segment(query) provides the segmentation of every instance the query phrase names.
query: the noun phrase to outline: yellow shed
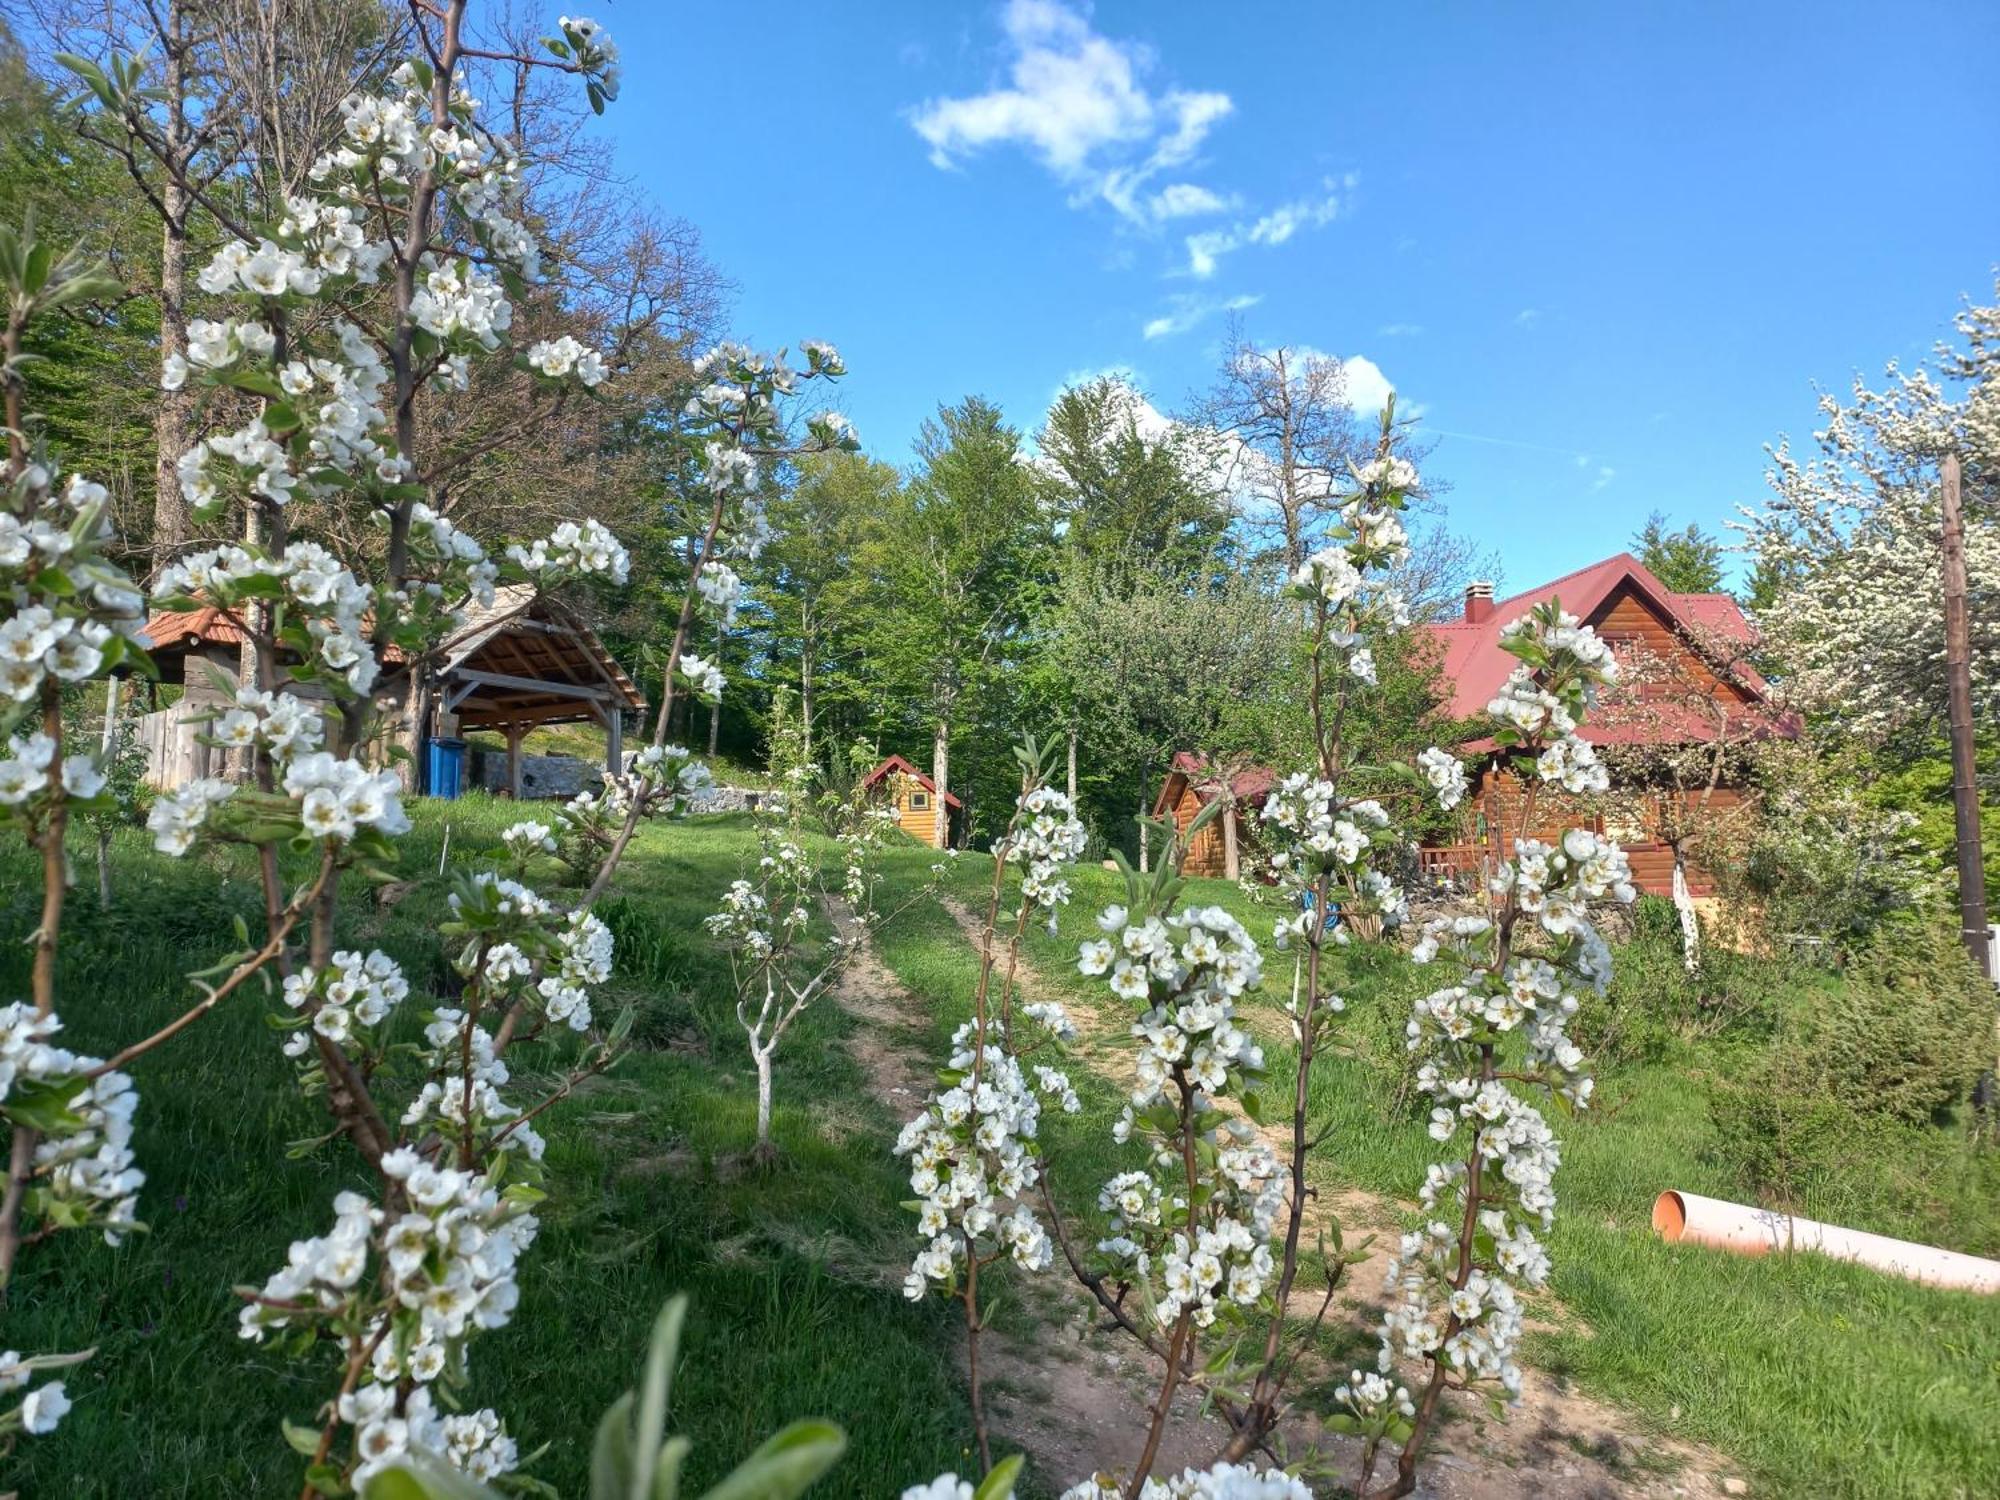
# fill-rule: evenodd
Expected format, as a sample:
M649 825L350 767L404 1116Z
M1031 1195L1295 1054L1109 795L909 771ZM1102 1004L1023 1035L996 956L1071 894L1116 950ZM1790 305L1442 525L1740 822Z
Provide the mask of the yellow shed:
M948 847L951 817L963 807L960 800L947 791L940 797L934 779L901 756L891 754L865 777L864 786L872 788L886 782L900 827L918 841L939 848Z

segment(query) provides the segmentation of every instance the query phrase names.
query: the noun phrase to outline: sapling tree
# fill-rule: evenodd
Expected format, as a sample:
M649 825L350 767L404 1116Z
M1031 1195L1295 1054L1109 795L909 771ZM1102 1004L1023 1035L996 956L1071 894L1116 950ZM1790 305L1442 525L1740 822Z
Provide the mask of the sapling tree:
M970 1395L982 1472L994 1471L980 1364L980 1341L991 1313L991 1290L982 1297L981 1275L1005 1260L1032 1272L1052 1263L1051 1242L1034 1204L1041 1173L1039 1123L1045 1097L1072 1113L1081 1105L1064 1072L1037 1058L1073 1033L1066 1013L1057 1002L1037 1001L1015 1006L1021 940L1039 914L1053 927L1071 892L1065 869L1079 857L1087 837L1067 796L1049 785L1052 756L1028 739L1015 748L1022 786L1007 826L993 847L994 869L979 944L972 1016L953 1033L950 1055L922 1112L905 1124L894 1151L909 1158L921 1249L904 1284L907 1297L919 1301L935 1288L960 1303L966 1332ZM1009 930L1003 959L997 946L1002 929ZM1015 909L1003 910L1012 883Z
M745 1032L757 1078L756 1154L772 1156L773 1063L780 1042L801 1015L830 990L866 946L870 931L931 893L922 888L887 913L877 911L878 858L886 833L897 825L895 811L876 800L859 780L851 781L845 793L813 798L814 767L806 757L804 720L790 711L787 694L775 702L770 758L785 784L761 804L758 822L759 855L749 874L734 881L705 925L728 951L736 993L735 1017ZM816 912L835 910L836 897L813 850L809 821L828 829L841 869L837 900L844 916L822 946L811 941ZM946 868L933 865L934 879Z

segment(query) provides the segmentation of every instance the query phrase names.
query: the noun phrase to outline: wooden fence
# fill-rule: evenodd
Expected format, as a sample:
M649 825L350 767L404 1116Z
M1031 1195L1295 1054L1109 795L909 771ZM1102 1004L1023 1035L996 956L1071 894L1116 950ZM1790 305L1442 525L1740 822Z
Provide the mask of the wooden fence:
M135 743L144 749L147 757L146 783L160 790L171 791L216 771L225 758L223 752L198 741L199 726L184 721L187 717L199 715L202 709L180 704L136 717L132 724Z

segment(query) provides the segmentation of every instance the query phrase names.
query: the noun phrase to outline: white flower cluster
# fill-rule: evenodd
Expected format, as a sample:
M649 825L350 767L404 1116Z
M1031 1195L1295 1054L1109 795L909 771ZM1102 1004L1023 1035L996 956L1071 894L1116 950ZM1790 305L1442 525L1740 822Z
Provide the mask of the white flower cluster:
M354 1191L336 1195L334 1227L325 1235L292 1243L285 1264L239 1313L239 1331L245 1339L261 1342L267 1332L309 1322L339 1329L359 1318L359 1328L342 1332L350 1347L369 1356L372 1380L341 1400L340 1417L354 1429L354 1480L359 1483L414 1446L436 1450L474 1472L499 1473L513 1462L513 1448L490 1413L476 1413L457 1430L437 1421L427 1389L462 1353L462 1345L474 1332L506 1326L519 1299L514 1267L539 1227L533 1215L503 1200L491 1183L474 1173L433 1165L407 1145L385 1154L381 1165L406 1207L388 1212Z
M193 780L157 798L148 814L147 825L160 852L177 857L185 854L193 847L196 835L205 824L211 810L237 793L237 785L221 778L207 777Z
M553 576L601 576L618 585L628 581L630 562L629 553L609 530L593 518L580 522L564 522L558 525L548 538L539 538L527 546L509 545L507 555L525 571L546 582Z
M0 757L0 808L24 806L49 790L49 771L55 760L56 744L49 736L38 731L8 740ZM96 796L102 789L105 778L94 757L79 753L63 758L59 776L60 789L66 797L84 799Z
M290 693L274 693L243 686L235 695L234 706L219 713L209 725L208 735L217 745L237 751L261 746L280 767L289 763L295 756L320 749L325 727L321 709Z
M401 781L393 770L372 771L355 760L339 758L323 750L296 756L285 769L282 785L287 794L300 799L299 816L303 831L312 838L348 841L364 826L391 836L407 832L411 826L401 804Z
M518 861L523 861L538 853L554 854L558 846L550 825L541 822L524 820L511 825L501 833L502 843L510 857Z
M1279 1469L1221 1461L1204 1470L1187 1468L1177 1475L1149 1475L1140 1489L1138 1500L1311 1500L1312 1491L1304 1481ZM1124 1486L1111 1476L1096 1475L1064 1492L1059 1500L1123 1500Z
M1572 733L1550 743L1538 758L1535 770L1542 781L1558 785L1572 794L1604 793L1609 788L1609 773L1589 743Z
M509 1068L496 1053L491 1033L457 1008L444 1007L434 1012L424 1031L424 1058L432 1074L405 1110L400 1122L407 1128L435 1128L454 1141L462 1139L468 1128L490 1147L504 1130L506 1146L522 1149L530 1161L540 1161L546 1144L532 1126L519 1121L520 1110L503 1098L499 1091L512 1077Z
M234 544L194 553L161 570L152 587L155 600L184 607L199 604L232 610L272 581L282 583L287 605L303 617L321 680L344 694L366 694L373 688L380 668L365 633L368 611L376 605L375 594L323 546L306 540L290 543L281 556L272 557Z
M1385 455L1359 467L1355 472L1356 479L1364 487L1371 490L1413 491L1418 487L1419 477L1416 469L1407 459Z
M275 335L262 323L251 321L193 319L186 329L186 352L172 354L164 361L160 384L168 392L182 389L191 370L222 371L246 359L262 361L269 358L275 349ZM214 264L199 277L204 290L218 291L225 289L206 284Z
M1417 766L1435 793L1441 809L1448 812L1458 807L1469 789L1469 782L1464 765L1456 756L1436 746L1431 746L1417 756Z
M543 1013L549 1020L579 1033L588 1030L594 1020L589 990L608 982L612 974L615 941L607 925L588 911L574 911L565 916L563 928L555 936L554 967L545 971L535 984Z
M1108 936L1082 944L1078 969L1088 977L1106 976L1115 996L1147 1007L1131 1029L1141 1045L1131 1105L1144 1110L1160 1099L1169 1080L1179 1074L1197 1092L1216 1097L1230 1087L1232 1076L1256 1075L1263 1067L1262 1047L1235 1023L1235 1000L1261 982L1262 956L1239 922L1223 908L1212 906L1132 922L1123 906L1112 906L1099 915L1098 926Z
M726 679L719 667L694 654L683 652L678 660L678 670L696 697L706 702L718 702L726 688Z
M995 850L996 857L1023 867L1022 899L1051 912L1052 923L1055 909L1067 903L1072 888L1062 871L1080 857L1089 838L1067 795L1046 785L1037 785L1021 796L1017 804L1020 815Z
M39 1015L32 1005L16 1001L0 1008L0 1115L7 1114L8 1101L26 1093L63 1095L66 1120L62 1127L43 1130L32 1157L32 1171L46 1199L43 1217L49 1224L100 1226L107 1244L117 1246L136 1226L136 1196L145 1179L131 1152L132 1118L139 1100L128 1075L114 1069L80 1084L75 1081L103 1065L99 1058L78 1055L53 1042L62 1022L54 1013Z
M310 1031L343 1048L382 1024L407 997L410 988L398 964L378 949L365 954L347 949L333 954L326 970L303 967L284 979L283 1002L308 1023ZM302 1057L311 1045L307 1027L299 1027L288 1036L283 1049L288 1056Z
M602 24L589 18L564 16L559 19L559 24L572 49L576 62L586 75L593 78L606 98L616 99L620 77L619 53Z
M918 1235L926 1242L904 1283L905 1296L920 1301L931 1283L952 1286L969 1255L983 1262L1004 1253L1025 1270L1042 1270L1053 1260L1050 1239L1026 1199L1041 1179L1037 1138L1042 1104L1037 1092L1056 1098L1064 1112L1075 1113L1081 1104L1065 1076L1051 1068L1037 1068L1034 1086L993 1028L982 1046L976 1021L967 1021L954 1033L947 1077L958 1080L932 1095L923 1112L904 1125L894 1152L912 1160L911 1187L918 1201Z
M103 648L112 636L110 627L99 621L58 614L38 603L21 609L0 624L0 692L17 702L27 702L39 692L47 676L66 682L82 681L96 674L103 661Z
M587 388L595 388L605 380L607 371L602 356L597 350L589 348L572 336L565 334L553 340L542 340L530 345L525 356L527 363L538 372L553 379L560 379L574 373L578 381Z

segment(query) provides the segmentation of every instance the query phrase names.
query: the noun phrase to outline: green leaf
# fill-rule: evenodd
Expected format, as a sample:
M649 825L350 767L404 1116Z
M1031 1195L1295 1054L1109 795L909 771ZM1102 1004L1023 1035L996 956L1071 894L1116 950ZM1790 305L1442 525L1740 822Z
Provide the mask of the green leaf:
M1000 1461L985 1477L975 1492L974 1500L1008 1500L1013 1495L1015 1486L1024 1464L1024 1455L1014 1454Z
M663 1438L674 1369L688 1302L684 1294L670 1298L657 1317L650 1341L634 1436L636 1462L630 1492L633 1500L645 1500L650 1492Z
M633 1392L626 1392L607 1409L598 1426L592 1451L590 1490L591 1500L627 1500L631 1494L632 1456L630 1418L634 1400Z
M838 1461L846 1446L845 1434L837 1426L821 1421L795 1422L769 1440L731 1474L705 1494L704 1500L794 1500Z
M499 1492L480 1483L461 1471L424 1452L412 1452L369 1479L360 1491L363 1500L499 1500Z
M309 1458L317 1456L320 1433L317 1429L285 1419L281 1421L281 1429L286 1442L297 1452Z
M63 1134L81 1128L83 1120L68 1107L87 1085L81 1077L18 1082L0 1109L0 1113L15 1124L48 1134Z

